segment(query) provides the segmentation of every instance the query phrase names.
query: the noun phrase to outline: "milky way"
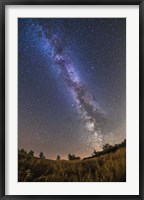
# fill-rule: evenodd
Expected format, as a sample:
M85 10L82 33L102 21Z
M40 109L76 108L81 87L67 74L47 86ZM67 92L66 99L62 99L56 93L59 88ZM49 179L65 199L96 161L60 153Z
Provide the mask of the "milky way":
M89 132L95 135L95 138L97 138L97 142L101 142L102 140L101 128L100 121L104 117L100 110L96 107L95 101L93 98L93 96L88 93L88 92L80 82L75 71L72 63L70 57L63 53L63 48L61 38L59 38L56 34L52 35L49 32L49 30L44 30L40 27L36 26L36 27L41 35L41 39L45 41L49 47L49 54L53 62L53 67L57 67L58 68L60 72L60 76L62 79L69 87L73 95L78 108L79 113L85 125Z
M75 103L76 111L75 117L77 120L76 113L87 131L87 136L83 131L82 135L87 139L86 143L92 148L100 146L106 142L106 137L110 142L110 138L115 138L113 131L117 132L119 128L117 126L114 119L119 117L115 117L116 113L112 111L114 116L110 117L108 113L111 106L107 106L107 100L108 97L114 99L117 93L112 94L111 90L117 86L117 82L120 78L116 74L119 69L114 69L114 65L112 62L112 70L106 66L110 66L108 59L104 69L109 70L112 74L115 73L117 79L114 86L113 84L114 76L108 80L104 80L101 84L101 86L97 85L94 87L101 87L101 91L99 93L93 93L90 88L85 86L84 82L77 72L77 67L72 55L72 51L67 50L71 48L66 43L67 38L71 36L71 32L66 38L61 27L67 21L58 19L58 27L49 20L30 19L24 20L19 24L26 24L25 27L19 30L23 30L19 34L19 68L23 62L24 68L20 68L20 84L23 84L23 89L19 91L21 100L19 106L24 107L24 109L19 109L20 116L23 116L29 109L30 115L30 121L32 120L29 130L33 132L34 128L31 127L34 119L37 115L32 119L32 114L38 110L38 106L34 111L34 105L28 103L31 101L35 102L34 98L31 96L24 100L23 93L28 92L33 82L36 72L34 72L35 67L38 64L34 64L38 54L41 62L44 53L45 56L39 70L43 69L43 65L51 68L51 74L45 73L44 80L49 79L50 76L57 76L56 83L59 80L65 84L63 90L68 90L70 96L71 94ZM38 99L39 105L43 105L42 112L47 109L46 107L50 102L50 97L49 94L44 98L46 103L39 102L40 96ZM38 131L37 130L32 134L37 134L36 138L42 138L39 140L43 143L43 138L48 137L37 132L45 130L39 126ZM106 100L106 106L100 107L100 100L101 92L106 87L105 95L108 96L101 100L104 104ZM107 43L105 49L115 41L115 37L117 36L118 45L119 43L117 33L111 33L111 44ZM96 62L95 69L103 70L103 61ZM91 49L91 55L95 52L95 58L97 54L103 55L103 48L100 52L95 49ZM76 19L74 22L81 26L79 31L83 33L83 21L82 23ZM98 27L108 25L102 20L97 21ZM25 119L24 119L20 121L22 132L27 129L23 126ZM103 76L95 74L95 78L99 81L99 77L106 77L106 72ZM94 69L91 64L87 63L86 69ZM33 69L33 78L30 80L29 78L25 79L30 75ZM102 43L105 42L102 37L106 38L102 35L97 42L103 40ZM75 52L77 59L81 60L78 53ZM42 123L42 118L38 115L39 123ZM90 20L84 23L84 25L92 23ZM118 21L111 21L110 23L115 25ZM71 30L71 27L68 27L68 23L66 30L67 31ZM57 23L57 19L52 19L52 21ZM36 94L40 95L40 88ZM123 60L119 63L121 64L125 59L121 56ZM27 76L24 76L24 71L26 71ZM34 88L34 92L39 87L39 86ZM53 138L60 137L57 135L55 137L53 133ZM27 61L27 57L30 57L30 61ZM125 49L120 48L120 51L124 51ZM113 103L112 107L116 105L114 101ZM92 24L94 25L95 21L93 19ZM32 52L29 48L35 49ZM106 59L109 53L105 54ZM124 89L120 94L125 93ZM92 33L94 33L95 29L92 29ZM38 48L40 53L36 53ZM45 118L43 122L49 120ZM86 145L84 140L82 145ZM30 87L26 86L29 82ZM58 104L54 100L54 104ZM90 52L87 49L87 54ZM112 61L115 58L112 56ZM119 65L118 60L116 65ZM62 131L58 134L62 134L63 130ZM109 90L109 83L111 88ZM64 110L62 106L62 113ZM101 74L98 70L97 73ZM115 89L118 90L119 86ZM45 93L46 92L47 88L45 88ZM49 64L47 66L47 60ZM121 128L124 125L120 125ZM112 54L111 52L109 59ZM119 115L117 111L117 116Z

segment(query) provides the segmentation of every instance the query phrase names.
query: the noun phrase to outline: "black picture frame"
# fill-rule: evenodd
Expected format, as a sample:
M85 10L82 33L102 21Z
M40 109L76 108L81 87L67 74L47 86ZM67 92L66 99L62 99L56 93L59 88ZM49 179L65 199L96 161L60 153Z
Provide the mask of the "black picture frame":
M144 198L144 184L143 186L144 175L143 171L144 165L143 156L144 158L143 135L144 127L143 123L144 103L144 69L143 71L144 63L144 55L143 57L144 51L144 0L68 0L70 1L62 0L6 0L0 0L0 59L0 99L0 199L45 199L77 199L81 198L81 199L85 198L86 199L90 198L97 199L119 199L136 200ZM63 195L58 196L52 195L24 195L5 195L5 186L6 188L5 181L5 6L7 5L139 5L139 36L140 40L139 41L139 168L140 172L139 177L139 195L89 195L84 196L82 195L78 196L74 195L69 196Z

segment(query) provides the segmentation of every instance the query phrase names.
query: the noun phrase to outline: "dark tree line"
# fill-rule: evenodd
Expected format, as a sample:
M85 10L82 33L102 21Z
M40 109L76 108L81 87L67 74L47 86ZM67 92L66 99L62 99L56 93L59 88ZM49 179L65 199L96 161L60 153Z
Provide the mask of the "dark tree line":
M73 154L69 154L68 157L69 160L80 160L80 157L76 156Z
M91 153L92 157L96 157L106 153L113 152L114 152L119 148L123 146L126 146L126 138L124 141L119 144L112 145L108 144L109 143L103 145L102 150L103 151L97 151L95 148L94 150L92 154ZM18 152L18 158L19 160L24 159L29 160L33 158L34 158L34 151L31 150L28 152L23 149L19 149ZM68 160L78 160L82 159L80 157L75 155L76 154L70 154L69 152L68 156ZM45 153L41 152L40 151L39 158L42 160L46 159L44 154ZM57 161L61 160L61 159L60 155L57 155L56 159ZM87 159L87 158L83 158L86 159ZM89 158L91 157L87 157Z
M119 148L125 146L126 146L126 139L123 140L125 141L123 141L119 144L112 145L108 144L108 143L103 145L102 150L103 151L96 151L96 150L95 148L93 152L92 155L91 153L92 157L96 157L106 153L113 152L114 152ZM84 159L86 159L85 157Z
M30 160L30 159L34 158L34 151L31 150L28 152L23 149L19 149L18 152L18 156L19 160L23 159ZM68 154L68 160L80 160L80 157L79 156L75 156L75 154ZM42 160L46 159L44 154L45 153L41 152L40 151L39 158ZM56 159L57 161L61 160L61 156L59 155L57 155Z
M34 151L31 150L28 152L23 149L19 149L18 152L18 158L21 159L25 159L30 160L28 159L34 158ZM41 159L45 159L45 157L43 153L44 152L40 152L39 157Z

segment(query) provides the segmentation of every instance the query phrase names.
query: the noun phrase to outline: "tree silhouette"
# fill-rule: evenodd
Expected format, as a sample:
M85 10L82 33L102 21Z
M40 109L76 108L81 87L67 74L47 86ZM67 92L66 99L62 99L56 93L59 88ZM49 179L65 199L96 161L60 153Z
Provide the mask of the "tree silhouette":
M30 150L28 154L27 155L27 159L30 160L34 157L34 151Z
M94 148L93 154L92 152L92 156L97 156L98 154L98 153Z
M111 145L107 143L108 144L103 145L103 151L106 151L111 149L113 147Z
M44 152L40 152L39 157L41 159L45 159L45 157L43 153Z
M68 157L69 160L74 160L75 156L74 154L72 155L73 154L69 154Z
M25 159L27 157L27 153L24 149L20 149L20 151L18 148L18 158L21 159Z
M80 160L80 157L77 157L73 154L68 154L68 159L71 160Z
M126 145L126 139L123 139L125 140L120 144L125 145Z
M61 159L59 154L58 156L57 154L57 158L55 159L60 160Z
M28 154L32 157L34 157L34 151L30 150L30 152Z

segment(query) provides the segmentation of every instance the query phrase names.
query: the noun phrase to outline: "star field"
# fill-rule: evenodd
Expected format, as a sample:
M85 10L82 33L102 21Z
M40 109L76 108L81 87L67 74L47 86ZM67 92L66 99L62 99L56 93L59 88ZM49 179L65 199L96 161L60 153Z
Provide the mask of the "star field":
M18 132L19 148L24 148L28 151L32 149L37 156L41 150L49 158L55 159L58 154L63 158L67 158L68 153L73 153L81 157L89 156L93 151L94 148L98 150L106 143L112 144L121 142L126 136L126 41L126 20L123 18L78 18L69 18L65 19L59 18L37 18L33 19L27 18L18 18L18 111L19 121Z

